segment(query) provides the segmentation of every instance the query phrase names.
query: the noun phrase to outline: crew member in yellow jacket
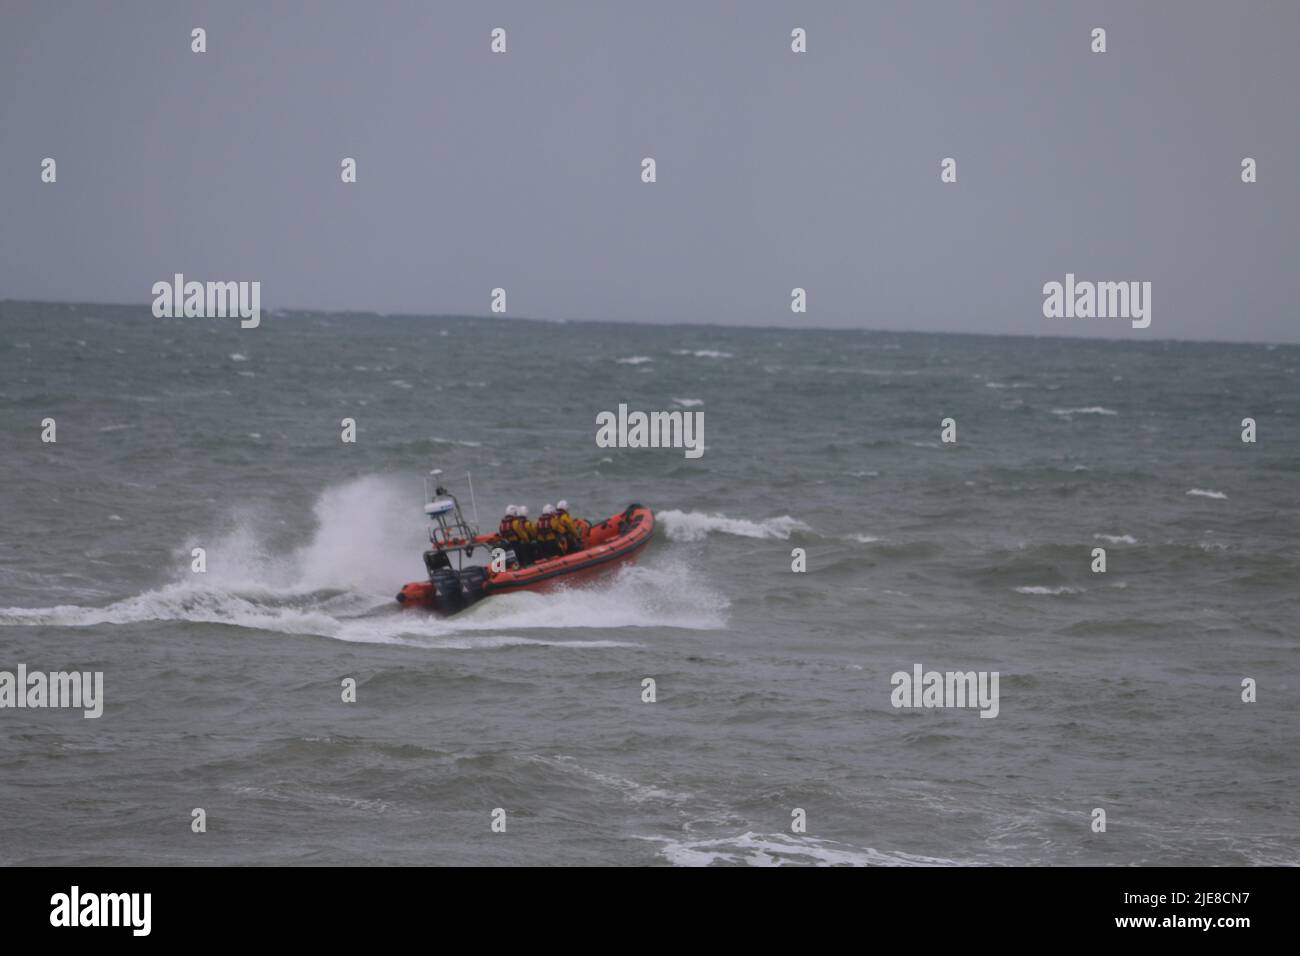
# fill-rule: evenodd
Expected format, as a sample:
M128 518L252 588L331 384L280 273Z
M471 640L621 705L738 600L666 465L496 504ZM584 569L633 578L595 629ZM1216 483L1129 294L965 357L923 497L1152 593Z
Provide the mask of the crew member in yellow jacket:
M581 550L583 546L581 530L576 521L568 511L568 501L561 499L555 507L556 517L553 522L562 540L566 542L566 549L567 553Z
M559 529L555 521L556 517L556 510L554 505L548 503L543 508L536 525L537 548L542 557L553 557L558 556L562 553L561 549Z
M499 525L499 537L509 544L514 552L520 566L527 566L533 562L532 529L526 517L527 511L526 506L509 505Z

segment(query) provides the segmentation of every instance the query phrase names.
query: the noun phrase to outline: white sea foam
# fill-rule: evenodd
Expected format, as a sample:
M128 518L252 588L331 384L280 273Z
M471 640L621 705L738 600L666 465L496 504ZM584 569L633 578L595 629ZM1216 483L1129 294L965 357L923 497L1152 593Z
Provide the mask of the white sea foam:
M297 635L314 635L356 643L392 644L441 649L472 650L531 645L579 648L640 647L636 641L572 638L573 629L663 626L695 630L725 627L727 600L684 574L645 567L626 567L607 578L546 593L528 592L496 596L451 619L416 611L399 611L391 596L369 595L351 591L302 591L208 588L187 582L170 585L100 608L65 605L47 608L0 608L0 626L47 625L74 627L171 621L212 624ZM556 631L555 635L524 636L513 631ZM388 588L393 591L405 580L400 578Z
M806 866L945 866L960 865L957 861L902 853L891 853L834 841L782 833L758 833L750 831L735 836L700 840L676 840L660 837L640 837L663 844L660 852L671 864L683 866L707 866L718 863L757 866L801 865Z
M1059 587L1029 586L1013 588L1018 593L1029 595L1070 595L1084 593L1085 589L1081 588L1065 586Z
M687 407L692 407L704 404L703 400L690 398L677 398L673 397L672 401L677 404Z
M1114 544L1138 544L1137 539L1131 535L1126 534L1120 535L1094 534L1094 539L1101 540Z
M617 363L622 364L637 365L654 361L652 357L639 355L617 359Z
M1194 489L1187 490L1186 496L1196 496L1205 497L1218 500L1226 500L1228 496L1221 492L1215 490L1203 489Z
M1068 417L1075 415L1095 415L1114 416L1118 414L1116 411L1099 406L1086 407L1062 409L1052 409L1051 414Z
M711 533L719 533L751 538L769 538L788 539L793 532L810 530L806 524L788 515L766 519L758 522L745 519L732 518L722 514L708 514L701 512L684 512L677 510L656 512L656 518L665 528L669 539L675 541L699 541Z

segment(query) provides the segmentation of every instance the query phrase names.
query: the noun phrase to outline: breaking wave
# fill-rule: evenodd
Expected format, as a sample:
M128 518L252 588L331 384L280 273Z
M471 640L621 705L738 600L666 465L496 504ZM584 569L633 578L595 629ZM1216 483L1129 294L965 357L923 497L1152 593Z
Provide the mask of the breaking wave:
M1114 544L1138 544L1137 539L1131 535L1127 534L1117 535L1102 534L1098 533L1093 535L1093 539L1102 540Z

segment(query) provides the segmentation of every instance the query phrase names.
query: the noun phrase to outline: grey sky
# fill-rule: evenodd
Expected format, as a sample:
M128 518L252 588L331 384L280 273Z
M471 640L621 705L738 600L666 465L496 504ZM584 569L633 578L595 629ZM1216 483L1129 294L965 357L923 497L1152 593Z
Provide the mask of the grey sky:
M578 3L0 2L0 298L148 303L153 282L171 278L261 280L265 307L486 314L492 287L507 288L511 316L1156 338L1300 341L1300 2ZM1041 286L1070 272L1082 279L1152 281L1153 323L1143 332L1118 319L1044 319ZM808 289L808 315L790 313L790 289ZM208 53L190 53L191 27L208 29ZM489 31L507 29L509 53L489 53ZM359 183L340 183L342 157L358 159ZM955 156L959 182L941 185L939 162ZM790 52L790 30L807 28L809 53ZM39 182L43 157L58 160L58 184ZM1108 53L1091 54L1089 32L1107 28ZM1240 182L1241 159L1258 160L1259 183ZM640 183L640 160L655 157L659 182Z

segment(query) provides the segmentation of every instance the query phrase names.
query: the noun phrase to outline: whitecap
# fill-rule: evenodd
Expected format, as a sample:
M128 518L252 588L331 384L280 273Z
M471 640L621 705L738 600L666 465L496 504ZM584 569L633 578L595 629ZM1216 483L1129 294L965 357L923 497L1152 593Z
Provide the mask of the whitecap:
M772 518L758 522L745 519L732 518L722 514L708 514L701 512L683 512L677 509L656 513L656 519L663 524L670 540L681 541L699 541L713 532L758 539L769 538L788 539L794 531L810 531L808 525L788 515Z
M1055 415L1067 416L1090 414L1110 416L1114 416L1118 414L1116 411L1099 406L1062 409L1052 409L1051 413Z
M642 836L638 838L662 843L660 853L672 864L682 866L705 866L720 864L759 866L807 865L818 866L848 865L853 866L947 866L960 865L957 861L898 852L888 853L867 847L859 847L836 841L780 833L762 834L749 831L736 836L696 840L680 840L655 836Z

